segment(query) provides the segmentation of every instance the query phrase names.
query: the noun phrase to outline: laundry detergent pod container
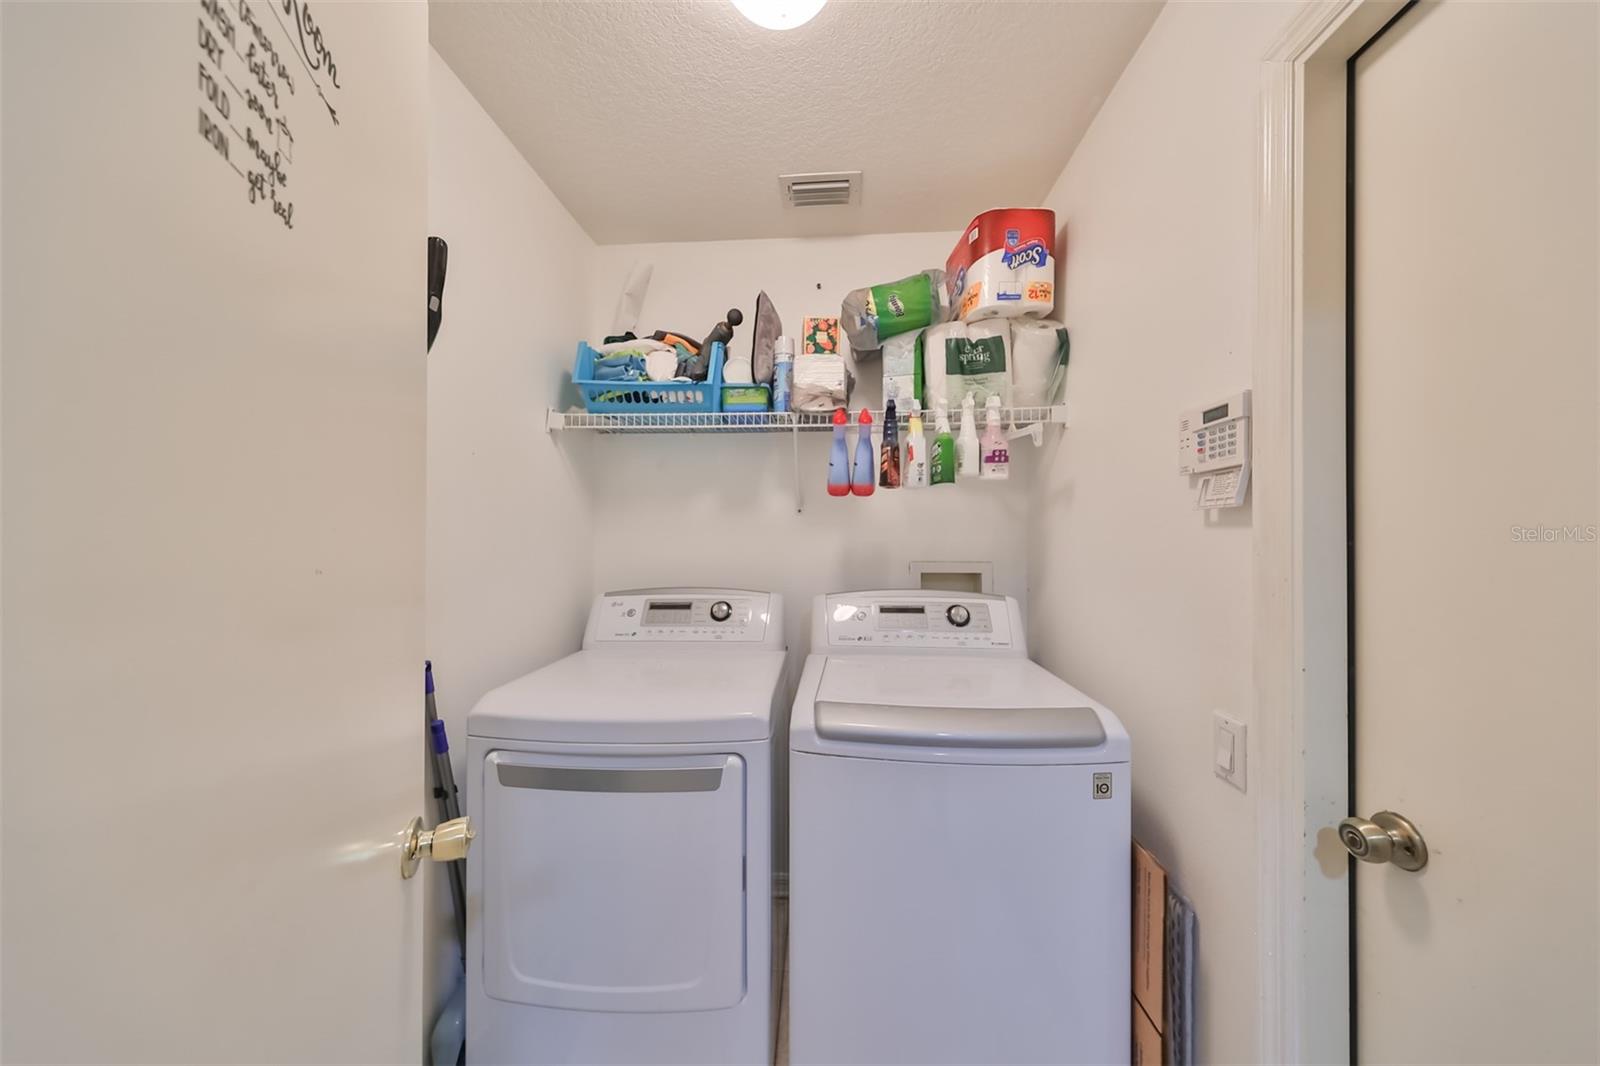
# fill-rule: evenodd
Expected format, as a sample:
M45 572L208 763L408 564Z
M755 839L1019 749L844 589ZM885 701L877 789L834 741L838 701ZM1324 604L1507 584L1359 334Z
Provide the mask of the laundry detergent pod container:
M966 228L946 263L945 281L955 318L968 322L997 317L1047 316L1054 308L1055 216L1051 209L994 209L980 214Z

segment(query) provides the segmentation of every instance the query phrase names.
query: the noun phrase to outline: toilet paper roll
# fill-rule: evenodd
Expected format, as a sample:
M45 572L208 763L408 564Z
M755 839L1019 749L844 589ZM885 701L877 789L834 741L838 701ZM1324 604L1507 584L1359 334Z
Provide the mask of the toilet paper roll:
M924 333L924 385L927 405L931 410L942 404L953 407L959 404L959 395L951 398L948 368L953 357L958 367L961 352L968 338L967 325L958 320L930 326Z
M1011 365L1013 369L1013 403L1017 406L1046 406L1053 403L1062 382L1068 358L1069 344L1067 330L1061 323L1048 320L1012 319Z

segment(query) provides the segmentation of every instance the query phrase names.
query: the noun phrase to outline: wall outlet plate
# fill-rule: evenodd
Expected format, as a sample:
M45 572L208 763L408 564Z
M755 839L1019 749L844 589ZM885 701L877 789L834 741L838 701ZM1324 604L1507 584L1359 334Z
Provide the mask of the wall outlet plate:
M1213 711L1213 722L1212 765L1215 775L1244 793L1247 789L1246 767L1247 741L1247 728L1244 723L1219 711Z

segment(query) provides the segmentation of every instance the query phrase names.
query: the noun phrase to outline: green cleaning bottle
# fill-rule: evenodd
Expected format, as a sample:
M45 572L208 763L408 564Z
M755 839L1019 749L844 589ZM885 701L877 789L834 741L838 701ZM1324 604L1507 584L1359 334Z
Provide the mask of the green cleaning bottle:
M931 455L930 476L930 483L934 485L953 484L956 479L957 457L955 440L951 432L946 405L940 404L936 417L936 436Z

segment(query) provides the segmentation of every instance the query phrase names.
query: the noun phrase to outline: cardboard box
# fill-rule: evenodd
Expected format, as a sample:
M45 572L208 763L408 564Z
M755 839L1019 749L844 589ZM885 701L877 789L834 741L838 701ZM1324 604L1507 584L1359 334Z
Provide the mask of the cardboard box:
M1150 852L1135 842L1133 850L1133 911L1132 915L1133 949L1132 970L1134 999L1158 1034L1166 1033L1165 1016L1166 925L1167 873Z
M1165 1061L1163 1053L1163 1039L1161 1034L1137 1002L1133 1007L1132 1066L1162 1066Z

